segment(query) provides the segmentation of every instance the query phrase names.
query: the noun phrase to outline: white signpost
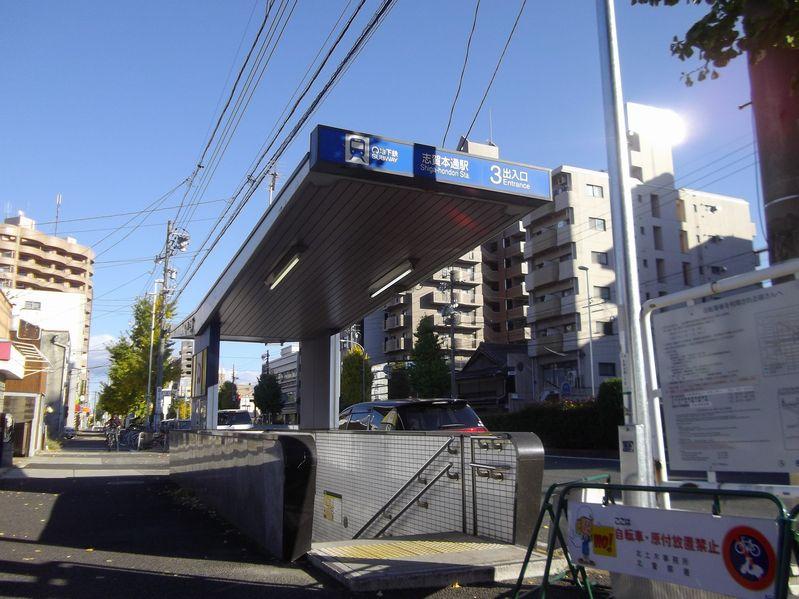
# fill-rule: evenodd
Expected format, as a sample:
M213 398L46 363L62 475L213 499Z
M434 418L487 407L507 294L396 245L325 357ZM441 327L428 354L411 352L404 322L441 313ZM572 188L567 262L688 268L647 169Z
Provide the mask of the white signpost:
M799 302L799 282L792 281L706 302L673 309L654 316L655 345L665 419L664 426L669 448L669 466L675 470L796 472L799 468Z
M779 533L777 524L774 520L705 514L693 512L586 503L569 500L568 505L568 549L574 563L599 569L711 591L736 597L765 599L774 597L778 562L777 554Z

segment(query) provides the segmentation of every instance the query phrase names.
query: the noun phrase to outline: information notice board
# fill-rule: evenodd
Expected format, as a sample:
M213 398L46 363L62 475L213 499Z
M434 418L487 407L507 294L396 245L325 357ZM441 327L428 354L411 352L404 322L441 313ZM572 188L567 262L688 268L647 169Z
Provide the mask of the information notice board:
M775 579L779 567L778 546L778 526L774 520L705 514L678 510L667 510L631 507L611 504L606 506L568 500L568 549L573 561L580 565L672 583L742 598L769 599L775 597Z
M653 315L655 350L664 410L664 424L670 468L682 470L776 472L796 472L799 468L799 282L792 281L666 311Z

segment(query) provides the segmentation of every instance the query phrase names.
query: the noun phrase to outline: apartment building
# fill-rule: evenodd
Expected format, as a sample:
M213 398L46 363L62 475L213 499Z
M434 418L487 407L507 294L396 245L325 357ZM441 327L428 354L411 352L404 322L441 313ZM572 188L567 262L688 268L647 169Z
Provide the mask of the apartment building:
M191 397L191 386L193 378L193 350L194 344L193 340L182 340L180 346L179 355L181 370L177 388L177 396L180 398L186 398Z
M262 355L262 374L270 373L275 375L281 388L283 400L282 418L285 424L298 424L298 397L299 393L298 372L300 365L299 345L295 344L287 344L281 348L280 355L273 358L269 352Z
M422 318L432 315L435 329L441 339L442 346L449 356L450 342L450 326L444 312L453 299L456 305L455 338L455 362L457 369L463 366L483 339L483 326L482 309L483 305L481 255L480 247L460 257L454 264L432 274L430 278L408 291L395 295L382 312L383 353L387 362L400 362L409 360L414 341L414 333ZM370 330L376 318L367 318L364 323L367 354L372 355L370 349L376 337Z
M531 336L528 322L529 300L526 278L529 273L529 262L525 254L527 249L526 232L520 220L514 225L506 229L495 239L481 246L482 253L484 337L486 342L492 344L523 344L528 342Z
M85 395L88 375L87 367L93 291L92 281L94 254L90 248L79 244L71 237L62 238L37 231L35 222L20 211L16 217L6 218L0 229L0 284L14 305L14 314L42 328L69 329L71 359L78 374L72 379L70 397L76 399Z
M620 375L614 261L607 173L563 165L553 170L553 202L528 215L522 222L527 234L525 256L529 258L528 284L530 305L528 316L532 336L529 343L536 392L540 398L546 391L559 389L565 381L576 389L589 389L592 370L597 387L603 379ZM747 203L743 199L676 187L670 141L653 134L649 126L662 116L657 108L628 104L628 121L633 198L641 300L663 295L737 273L753 270L758 262L753 250L754 227ZM589 363L588 341L592 341L594 361Z

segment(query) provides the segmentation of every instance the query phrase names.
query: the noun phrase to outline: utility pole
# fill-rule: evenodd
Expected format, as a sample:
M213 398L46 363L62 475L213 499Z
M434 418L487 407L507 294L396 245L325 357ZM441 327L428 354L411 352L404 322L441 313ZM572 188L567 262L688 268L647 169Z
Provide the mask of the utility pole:
M54 229L54 236L57 236L59 220L60 220L60 209L62 201L62 195L59 193L56 198L56 213Z
M455 372L455 331L458 303L455 298L455 274L454 265L449 268L449 283L440 283L439 287L443 293L449 289L449 304L441 309L441 315L446 319L445 322L449 325L450 365L450 394L451 398L456 398L457 394L457 390Z
M589 360L592 399L596 397L594 370L594 362L592 346L593 342L592 313L592 299L590 282L589 267L585 266L578 266L579 270L584 270L586 277L586 286L588 302L588 316L589 338Z
M269 186L269 205L271 206L273 199L273 194L275 190L276 185L276 181L278 174L276 170L272 170L268 173L271 179Z
M159 334L157 371L156 376L156 394L151 417L151 425L155 430L160 419L160 396L163 385L166 339L168 332L166 328L166 310L168 303L168 298L171 291L169 283L174 273L169 267L170 257L179 251L184 252L188 246L189 236L185 231L174 229L171 219L167 224L167 231L163 253L156 257L156 262L163 261L163 281L161 289L161 300L158 312Z
M640 298L635 240L635 226L631 193L626 121L621 83L614 0L597 0L596 5L605 120L614 250L617 275L616 280L623 391L625 407L625 423L636 426L635 459L635 483L643 485L655 485L650 411L647 396L640 319ZM630 503L647 507L654 507L652 494L634 494ZM632 474L624 469L630 467L622 463L622 481Z
M154 289L152 294L153 300L151 314L151 326L149 350L148 371L148 377L146 395L146 404L149 405L152 400L152 370L154 338L156 317L156 306L158 302L158 285L160 281L156 280L154 284Z

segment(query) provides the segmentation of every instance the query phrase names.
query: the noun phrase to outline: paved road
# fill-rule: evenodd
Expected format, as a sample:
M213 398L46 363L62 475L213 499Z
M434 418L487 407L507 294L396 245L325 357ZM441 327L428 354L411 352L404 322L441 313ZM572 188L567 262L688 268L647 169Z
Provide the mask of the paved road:
M342 597L351 596L341 586L303 564L288 564L266 558L243 536L168 481L165 455L150 452L114 453L103 451L102 436L81 436L65 443L63 452L17 462L19 467L0 476L0 597L109 598L117 599L151 597ZM384 597L488 598L501 596L510 590L510 584L384 593Z

